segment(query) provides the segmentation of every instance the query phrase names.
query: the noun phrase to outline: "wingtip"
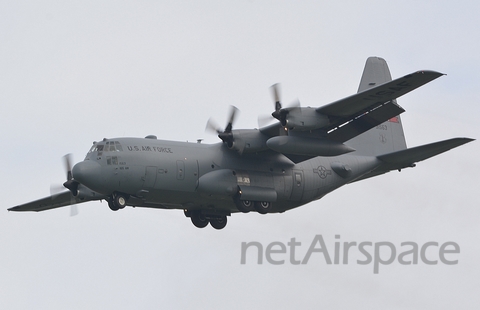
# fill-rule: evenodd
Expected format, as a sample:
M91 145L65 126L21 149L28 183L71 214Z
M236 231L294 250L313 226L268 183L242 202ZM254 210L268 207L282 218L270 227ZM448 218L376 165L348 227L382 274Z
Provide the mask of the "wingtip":
M432 70L420 70L415 73L417 74L424 74L435 75L439 77L447 74L440 72Z
M451 148L453 148L466 144L475 140L476 139L465 137L456 137L458 138L453 138L449 140L455 143L455 145Z

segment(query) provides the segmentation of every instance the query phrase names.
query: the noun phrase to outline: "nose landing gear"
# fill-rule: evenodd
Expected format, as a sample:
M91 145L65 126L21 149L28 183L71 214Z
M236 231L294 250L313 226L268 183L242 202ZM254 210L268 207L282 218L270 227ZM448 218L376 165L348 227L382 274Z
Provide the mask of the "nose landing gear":
M115 193L108 199L107 200L109 208L113 211L117 211L120 209L124 209L127 204L128 196L124 194L119 193Z

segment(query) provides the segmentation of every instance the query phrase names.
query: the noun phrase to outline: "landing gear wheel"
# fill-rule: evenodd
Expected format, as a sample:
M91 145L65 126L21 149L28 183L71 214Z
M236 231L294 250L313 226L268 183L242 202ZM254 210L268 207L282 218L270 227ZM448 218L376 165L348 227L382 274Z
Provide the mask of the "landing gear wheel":
M107 200L109 208L113 211L118 211L119 209L114 203L112 200Z
M259 213L261 214L265 214L269 212L270 211L272 207L272 203L270 202L255 202L254 205L255 210Z
M191 216L191 220L194 225L195 226L199 228L203 228L207 226L209 222L206 218L204 214L202 214L199 212L192 212Z
M210 225L214 228L218 230L222 229L226 226L227 222L227 217L225 216L221 216L223 217L215 218L210 219Z
M123 209L127 204L127 197L126 195L117 193L115 194L109 198L106 199L108 203L109 208L113 211L118 211L119 209Z
M122 209L126 206L127 202L127 198L124 195L120 194L116 194L114 197L114 198L113 202L118 209Z
M253 210L254 204L253 202L249 200L245 200L235 199L235 203L237 208L240 212L247 213Z

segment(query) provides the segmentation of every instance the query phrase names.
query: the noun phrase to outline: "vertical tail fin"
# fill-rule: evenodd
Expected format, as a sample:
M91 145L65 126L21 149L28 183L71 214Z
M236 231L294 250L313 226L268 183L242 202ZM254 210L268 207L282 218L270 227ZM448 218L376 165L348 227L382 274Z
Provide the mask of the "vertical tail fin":
M399 115L379 125L344 143L356 149L355 154L376 156L404 149L406 149L406 143L400 116ZM365 66L358 90L360 92L372 87L379 85L392 80L388 66L385 60L378 57L369 57L366 62Z

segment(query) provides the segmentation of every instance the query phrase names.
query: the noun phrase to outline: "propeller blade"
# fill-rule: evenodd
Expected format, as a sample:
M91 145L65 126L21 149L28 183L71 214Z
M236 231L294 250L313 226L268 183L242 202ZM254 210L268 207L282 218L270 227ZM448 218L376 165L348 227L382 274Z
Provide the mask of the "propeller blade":
M239 110L234 106L232 104L230 114L229 121L224 131L224 133L231 133L233 126L233 124L235 120L236 114L237 114Z
M52 199L54 199L63 192L65 191L65 187L61 185L57 184L51 184L50 187L50 194Z
M207 122L205 129L207 131L209 131L214 132L218 134L222 132L222 131L218 125L214 122L212 118L210 118Z
M70 153L63 156L65 170L67 173L67 181L71 180L73 178L72 175L71 171L72 169L71 165L72 159L72 154Z
M72 204L70 208L70 215L71 217L74 216L78 215L79 211L78 213L78 208L76 204Z
M72 163L72 154L68 154L64 156L63 155L64 165L65 169L67 173L67 181L63 183L63 186L69 190L72 194L74 196L78 195L77 194L78 187L79 183L73 179L71 161Z
M259 115L257 121L259 128L260 128L265 126L272 122L275 118L273 116L269 115Z
M278 83L274 84L270 87L275 104L275 111L279 111L282 108L280 96L280 85L281 84Z
M70 205L70 217L71 217L75 216L79 214L78 208L76 204L77 203L76 198L72 195L71 194Z
M288 108L290 109L290 110L299 108L301 107L299 99L297 98L295 101L290 104Z

